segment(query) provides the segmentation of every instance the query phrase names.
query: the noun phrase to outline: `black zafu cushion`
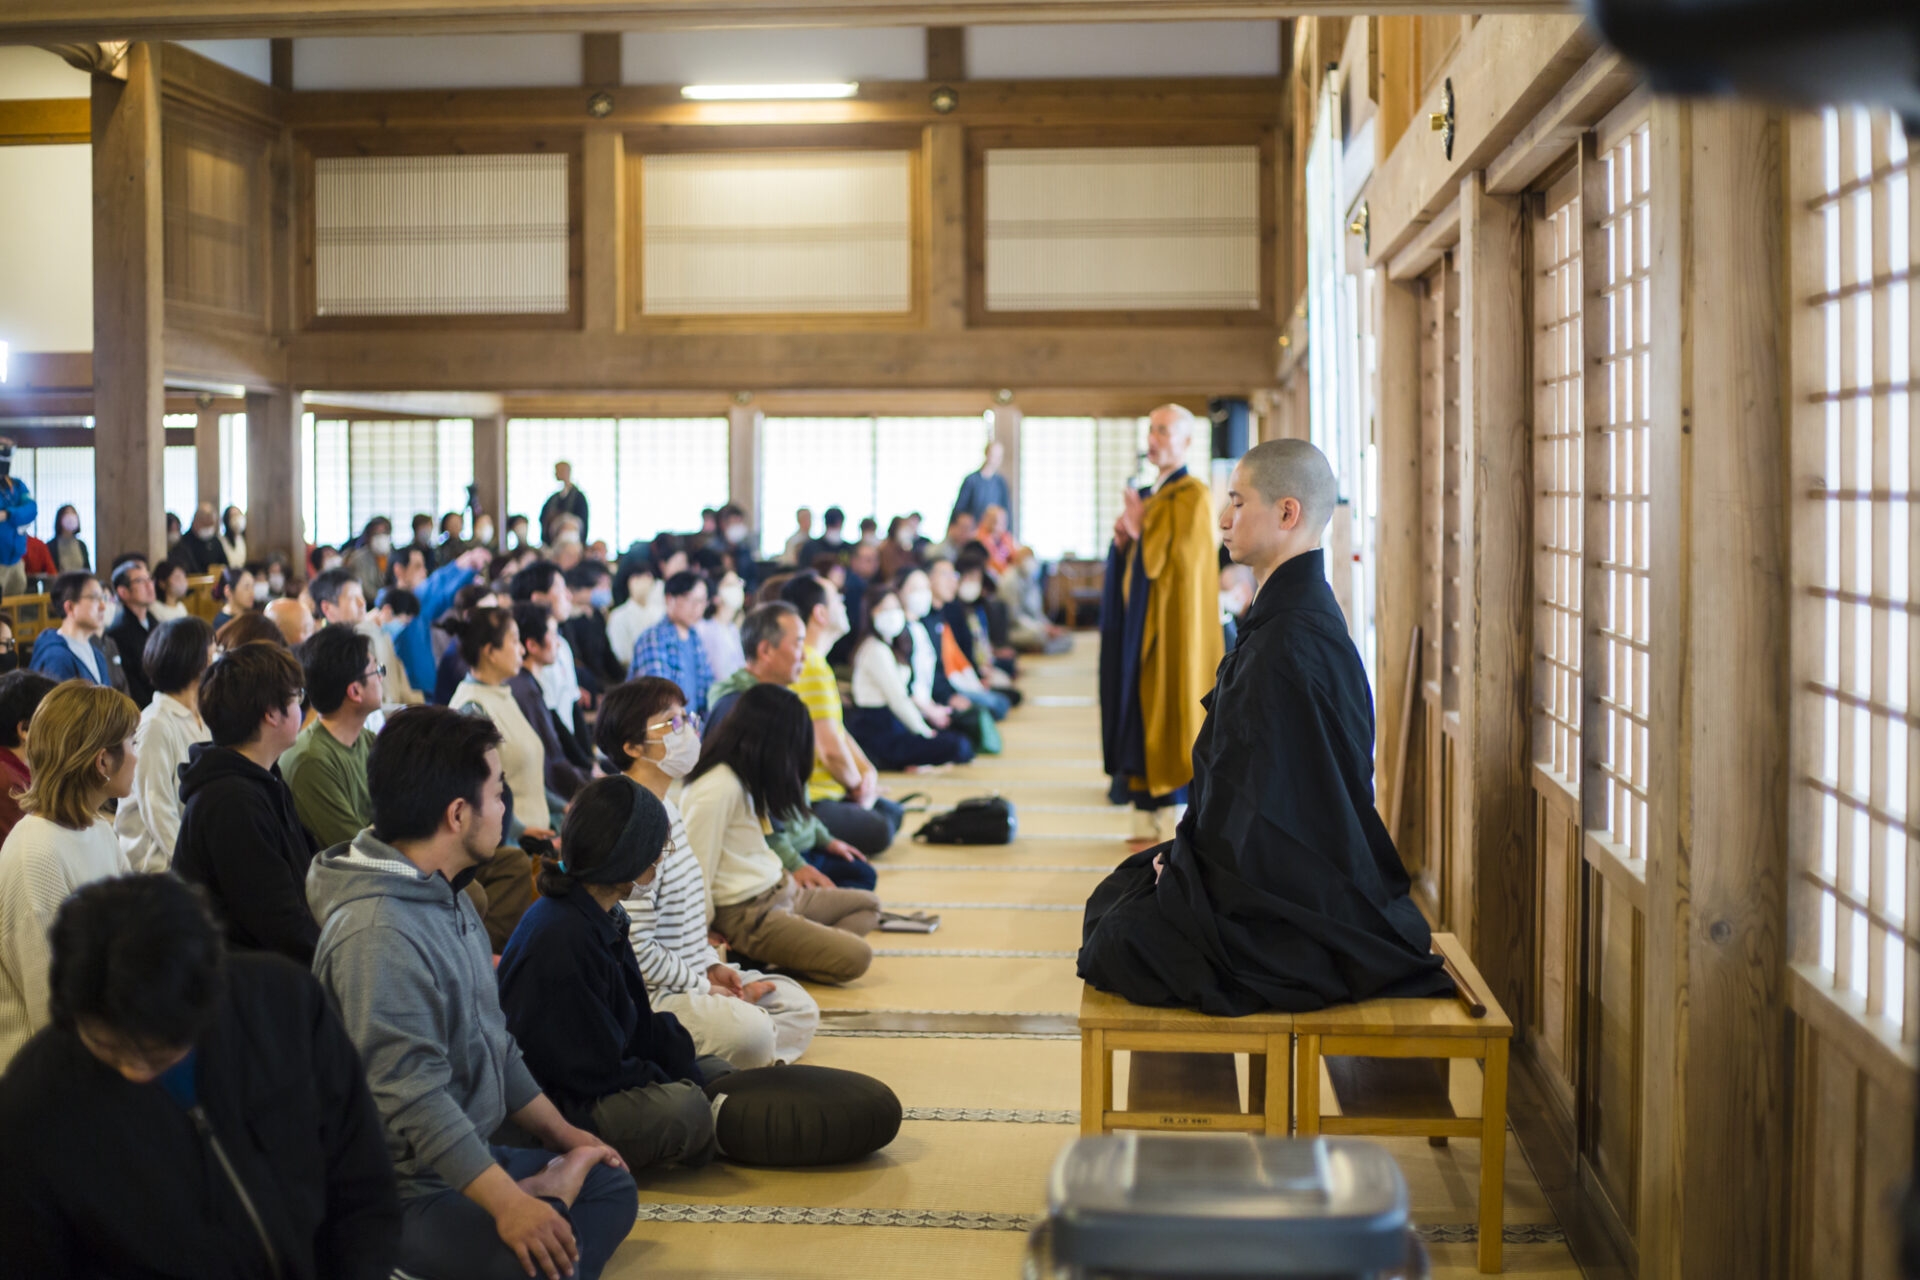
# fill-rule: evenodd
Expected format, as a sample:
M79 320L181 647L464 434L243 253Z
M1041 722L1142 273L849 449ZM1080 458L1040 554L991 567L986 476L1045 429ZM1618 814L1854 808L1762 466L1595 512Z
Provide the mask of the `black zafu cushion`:
M717 1117L717 1138L727 1158L740 1163L788 1167L834 1164L859 1159L889 1144L898 1133L903 1112L896 1094L880 1080L855 1072L807 1065L778 1065L730 1073L705 1086L709 1098L726 1097Z

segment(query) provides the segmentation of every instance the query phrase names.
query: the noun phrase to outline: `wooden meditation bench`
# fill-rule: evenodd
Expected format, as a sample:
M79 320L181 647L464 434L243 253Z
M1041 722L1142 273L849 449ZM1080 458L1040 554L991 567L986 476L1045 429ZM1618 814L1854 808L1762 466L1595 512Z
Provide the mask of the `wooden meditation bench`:
M1483 1274L1501 1271L1507 1066L1512 1024L1453 934L1435 933L1432 942L1462 990L1461 998L1376 1000L1299 1014L1271 1012L1239 1018L1214 1017L1189 1010L1138 1007L1120 997L1085 987L1079 1018L1082 1042L1082 1130L1091 1135L1119 1129L1288 1132L1287 1095L1293 1085L1293 1131L1301 1135L1423 1136L1438 1145L1455 1136L1481 1139L1478 1266ZM1241 1112L1234 1089L1221 1090L1201 1072L1187 1072L1185 1078L1203 1082L1184 1099L1177 1095L1181 1072L1156 1069L1146 1105L1141 1107L1140 1056L1130 1062L1128 1109L1114 1108L1113 1053L1124 1050L1137 1054L1250 1054L1248 1110ZM1480 1117L1456 1116L1448 1089L1449 1059L1473 1058L1483 1062ZM1340 1114L1323 1116L1321 1066L1325 1059Z

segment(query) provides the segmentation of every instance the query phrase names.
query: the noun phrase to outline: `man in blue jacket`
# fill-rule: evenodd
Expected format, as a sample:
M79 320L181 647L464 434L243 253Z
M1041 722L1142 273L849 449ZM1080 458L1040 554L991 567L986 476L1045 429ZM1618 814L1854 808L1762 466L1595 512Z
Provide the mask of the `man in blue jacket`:
M10 438L0 437L0 595L11 596L25 593L27 582L23 561L27 536L37 515L37 506L25 482L10 474L14 443Z
M429 574L428 552L416 545L410 544L393 549L388 572L389 584L413 592L420 602L419 612L393 639L394 647L413 688L430 693L435 687L438 656L432 651L431 628L450 607L457 592L490 564L491 554L486 547L476 547Z
M101 639L107 624L108 610L106 593L98 579L83 570L59 575L50 591L53 610L63 615L57 631L42 631L35 639L30 667L57 681L78 679L126 690L125 678L118 671L119 655L108 650Z

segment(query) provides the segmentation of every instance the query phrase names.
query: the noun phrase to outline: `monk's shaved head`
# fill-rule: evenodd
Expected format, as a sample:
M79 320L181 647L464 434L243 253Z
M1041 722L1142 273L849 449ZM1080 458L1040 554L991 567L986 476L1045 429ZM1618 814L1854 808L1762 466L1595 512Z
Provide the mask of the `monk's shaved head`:
M1287 498L1294 498L1301 507L1301 525L1316 537L1329 523L1337 501L1337 486L1329 463L1324 454L1308 441L1297 439L1280 439L1259 444L1248 451L1238 463L1250 485L1268 504L1277 504Z

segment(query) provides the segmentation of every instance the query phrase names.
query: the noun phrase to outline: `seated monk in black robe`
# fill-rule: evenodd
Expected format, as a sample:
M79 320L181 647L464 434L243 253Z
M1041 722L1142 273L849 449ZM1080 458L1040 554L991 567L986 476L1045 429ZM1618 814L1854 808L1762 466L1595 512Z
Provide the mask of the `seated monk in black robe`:
M1235 468L1220 526L1232 560L1252 567L1261 585L1233 650L1221 664L1196 744L1189 808L1172 841L1128 858L1097 888L1087 904L1078 969L1085 981L1142 1005L1191 1007L1213 1015L1237 1016L1263 1010L1302 1011L1378 997L1441 996L1454 990L1431 946L1430 928L1411 899L1409 878L1373 803L1374 708L1365 670L1328 582L1318 543L1336 504L1335 480L1323 454L1304 440L1280 440L1257 445Z

